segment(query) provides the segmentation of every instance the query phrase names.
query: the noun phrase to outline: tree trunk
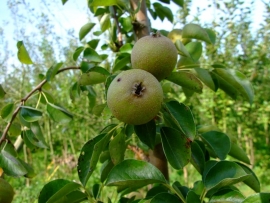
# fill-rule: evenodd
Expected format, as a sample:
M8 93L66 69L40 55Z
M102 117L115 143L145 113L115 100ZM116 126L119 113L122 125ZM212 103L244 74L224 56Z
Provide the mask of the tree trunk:
M147 16L147 12L145 0L142 0L140 9L136 15L136 20L133 24L134 32L136 36L136 40L140 39L141 37L146 36L150 34L150 24L149 20ZM150 163L151 163L159 169L167 180L169 179L168 166L167 160L164 153L161 142L155 146L154 150L150 150L149 153L149 157ZM140 0L130 0L130 3L133 10L137 10L138 4Z

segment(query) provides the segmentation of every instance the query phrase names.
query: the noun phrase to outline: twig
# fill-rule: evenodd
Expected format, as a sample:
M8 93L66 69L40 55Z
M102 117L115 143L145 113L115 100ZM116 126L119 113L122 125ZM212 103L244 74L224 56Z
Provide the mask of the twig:
M21 103L20 104L15 110L12 115L11 119L4 130L0 139L0 146L4 140L6 140L7 133L11 125L15 119L20 109L29 98L37 91L41 91L42 88L45 83L47 83L47 79L45 79L40 83L24 97L21 99ZM56 74L58 74L64 71L69 70L73 70L80 69L80 67L76 67L72 66L70 67L68 67L58 70Z
M119 47L123 46L123 43L122 32L121 28L119 24L118 16L115 14L117 13L116 8L117 7L113 6L113 17L115 21L116 27L117 25L117 29L118 35L117 33L118 43Z

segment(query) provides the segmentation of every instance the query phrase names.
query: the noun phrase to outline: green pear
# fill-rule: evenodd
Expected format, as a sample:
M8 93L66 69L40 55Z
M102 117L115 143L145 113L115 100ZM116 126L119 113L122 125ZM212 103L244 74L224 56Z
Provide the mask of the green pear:
M0 203L11 203L13 199L14 193L14 191L12 187L7 181L2 178L0 178Z

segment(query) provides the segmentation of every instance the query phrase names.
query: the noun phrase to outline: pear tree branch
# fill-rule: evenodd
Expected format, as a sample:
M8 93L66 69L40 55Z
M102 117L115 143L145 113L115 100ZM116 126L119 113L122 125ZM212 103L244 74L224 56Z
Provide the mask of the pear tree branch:
M42 87L48 82L47 79L45 79L41 82L33 89L24 97L21 100L20 104L15 110L12 115L11 119L5 128L0 139L0 145L7 139L7 135L8 131L9 130L11 125L15 119L17 115L18 114L20 109L29 98L37 91L41 91ZM56 74L58 74L65 71L70 70L75 70L80 69L80 67L72 66L70 67L63 68L59 70L58 70Z

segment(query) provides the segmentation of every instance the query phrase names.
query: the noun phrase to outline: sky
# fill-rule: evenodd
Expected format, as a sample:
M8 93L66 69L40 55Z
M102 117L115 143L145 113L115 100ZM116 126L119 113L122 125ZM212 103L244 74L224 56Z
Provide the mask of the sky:
M4 32L9 48L12 53L16 53L17 50L16 45L17 41L23 40L18 31L20 29L24 29L27 36L27 32L29 35L37 29L32 23L21 23L20 19L12 19L11 12L7 5L15 2L16 3L22 2L29 3L29 7L33 9L37 12L48 14L50 20L54 21L54 32L61 36L66 36L67 31L73 29L77 38L80 28L89 21L93 21L88 10L86 1L68 0L64 6L60 0L0 0L0 32ZM198 9L199 7L202 11L200 15L203 22L209 23L219 16L213 7L208 7L208 4L214 2L218 2L218 0L193 0L191 11L192 15L196 15ZM263 19L263 14L264 8L263 4L260 0L256 0L254 6L252 15L254 23L252 25L253 29L258 29L260 23ZM162 21L157 20L152 22L153 27L168 30L173 29L173 25L166 20ZM169 5L165 4L163 5L170 7L174 14L178 8L173 2ZM24 9L24 6L20 6L18 12L24 15L29 15ZM245 4L242 6L248 6L252 0L245 0ZM0 43L0 60L1 58L1 51L5 48L1 47L4 43ZM175 28L180 28L178 24Z

